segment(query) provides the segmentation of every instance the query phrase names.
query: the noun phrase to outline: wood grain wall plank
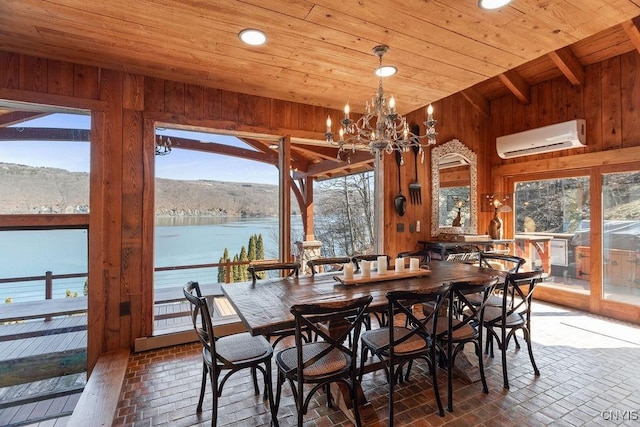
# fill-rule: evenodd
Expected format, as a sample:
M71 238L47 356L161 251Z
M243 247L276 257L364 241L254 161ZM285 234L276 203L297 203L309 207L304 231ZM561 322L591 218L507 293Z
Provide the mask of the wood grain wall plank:
M104 142L106 146L104 152L104 164L101 169L103 173L102 182L100 187L104 193L102 208L105 216L104 225L104 245L103 249L106 287L105 300L100 304L105 310L104 340L101 351L106 352L121 348L121 334L127 335L131 332L123 332L120 320L120 305L122 301L121 289L122 273L122 250L123 246L122 237L123 232L122 225L122 199L123 153L122 130L122 89L123 73L103 69L101 73L100 92L100 98L108 103L104 131Z
M633 51L621 57L621 122L622 126L621 137L621 144L623 148L636 146L640 146L640 52Z
M144 112L165 112L165 107L164 103L165 97L165 91L164 89L165 81L157 78L146 77L144 87Z
M50 60L47 62L47 80L48 78L47 87L49 93L68 96L74 96L74 67L72 63Z
M47 92L47 59L23 55L20 58L20 90L38 92Z
M73 85L74 89L73 96L78 97L92 99L99 99L99 69L95 67L78 64L74 64L74 80Z
M20 55L10 52L0 51L0 87L8 89L20 89Z
M169 113L183 115L185 111L185 84L180 82L166 81L164 87L164 99L165 111Z
M622 139L621 120L621 74L620 57L616 57L602 62L602 90L601 94L602 118L602 148L606 150L620 148Z
M185 115L195 118L200 119L204 117L204 112L205 108L204 103L204 89L202 86L187 84L185 87Z
M586 127L586 136L588 152L600 151L603 149L602 138L602 127L601 82L601 65L598 63L585 68L585 81L584 100Z
M203 114L205 119L221 120L222 116L222 109L221 100L222 94L220 89L210 88L204 88L204 109Z

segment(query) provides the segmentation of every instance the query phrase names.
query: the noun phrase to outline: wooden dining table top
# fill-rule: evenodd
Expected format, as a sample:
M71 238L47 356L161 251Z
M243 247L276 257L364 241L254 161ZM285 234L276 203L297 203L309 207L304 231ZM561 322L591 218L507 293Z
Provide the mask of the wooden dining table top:
M370 309L387 307L386 292L397 290L421 290L432 289L457 281L482 281L496 275L497 271L467 264L441 261L431 263L429 271L420 277L394 279L354 285L343 285L333 277L342 273L337 272L295 277L269 278L258 280L255 284L251 281L223 284L221 289L236 311L249 332L253 335L268 335L276 331L294 327L295 323L294 318L290 311L291 305L346 300L368 295L373 297Z

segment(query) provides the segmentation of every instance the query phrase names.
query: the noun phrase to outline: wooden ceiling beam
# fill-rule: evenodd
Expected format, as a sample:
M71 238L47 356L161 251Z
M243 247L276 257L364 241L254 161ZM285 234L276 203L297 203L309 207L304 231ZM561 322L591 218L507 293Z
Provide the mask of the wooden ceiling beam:
M486 98L476 90L472 88L468 88L461 91L462 94L468 102L482 114L486 117L490 117L490 104L488 99Z
M635 47L638 52L640 52L640 16L633 19L626 21L621 24L627 35Z
M517 99L524 104L530 104L531 100L531 91L530 86L524 79L521 75L514 70L512 70L502 73L498 76L502 82L512 93Z
M40 117L45 116L51 113L34 112L30 111L12 111L0 115L0 126L8 126L21 123L30 120Z
M10 127L0 127L0 140L5 141L57 141L80 142L90 142L90 130L81 129L48 128Z
M548 55L554 63L561 71L573 86L584 86L585 82L585 74L584 67L580 61L573 52L569 46L552 52L551 51Z
M307 170L303 173L299 171L294 172L294 179L298 179L310 176L314 177L323 176L332 176L335 174L340 172L354 170L364 166L365 169L372 170L374 159L370 152L358 151L350 155L350 162L344 161L338 161L337 159L327 160L314 164L309 165Z

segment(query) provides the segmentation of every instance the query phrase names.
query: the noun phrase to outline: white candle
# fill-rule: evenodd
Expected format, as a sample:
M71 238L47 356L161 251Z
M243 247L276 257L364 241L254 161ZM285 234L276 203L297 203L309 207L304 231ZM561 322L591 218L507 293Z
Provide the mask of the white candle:
M396 258L395 263L395 271L398 272L404 272L405 262L404 258Z
M410 258L410 271L415 271L419 270L420 266L419 265L419 259L417 258Z
M343 275L345 279L353 279L354 271L354 267L352 263L348 263L343 265Z
M363 277L370 277L371 273L371 265L369 261L361 261L361 272Z
M332 122L330 116L328 116L326 123L327 132L331 132Z
M377 259L377 266L378 274L383 274L387 272L387 257L385 256L378 256Z

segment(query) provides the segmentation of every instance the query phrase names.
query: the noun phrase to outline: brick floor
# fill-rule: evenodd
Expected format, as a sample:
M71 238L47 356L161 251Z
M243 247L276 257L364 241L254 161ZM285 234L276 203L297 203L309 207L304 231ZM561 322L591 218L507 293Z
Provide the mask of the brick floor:
M410 381L396 388L395 426L538 426L542 425L567 426L640 425L640 328L635 326L536 301L534 305L533 332L534 354L542 376L534 377L525 347L520 352L511 347L508 356L510 390L503 389L500 357L485 359L490 394L483 394L479 382L469 384L460 379L454 381L454 412L441 417L437 416L434 397L427 374L419 363L413 370ZM114 424L118 426L176 426L211 425L211 401L209 388L206 396L203 413L195 414L201 375L201 350L199 345L191 344L131 355ZM247 426L270 425L270 411L260 395L255 397L249 373L238 373L226 384L219 402L218 425ZM364 376L362 386L372 412L378 415L377 421L367 420L366 426L387 425L387 386L383 373L379 371ZM319 394L311 404L305 419L305 426L352 426L351 422L338 410L327 408L325 394ZM281 426L296 425L295 408L289 387L285 386L278 416ZM440 369L439 382L443 401L446 406L446 373Z

